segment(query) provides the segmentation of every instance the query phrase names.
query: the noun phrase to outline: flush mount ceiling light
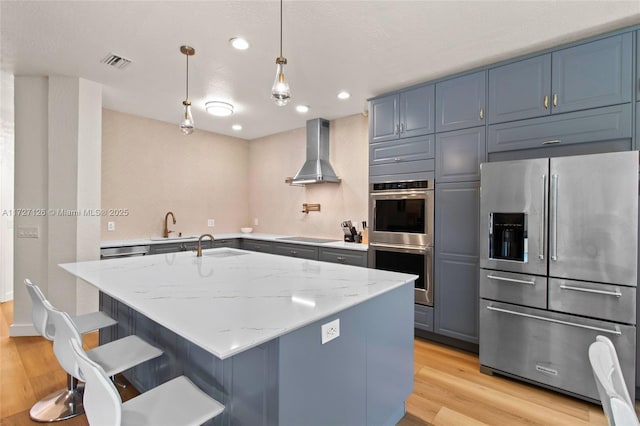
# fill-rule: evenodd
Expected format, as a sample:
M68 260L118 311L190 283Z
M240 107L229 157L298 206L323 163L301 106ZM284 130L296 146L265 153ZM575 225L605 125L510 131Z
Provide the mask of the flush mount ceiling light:
M233 126L232 124L232 129L235 131L239 131L243 129L242 125L238 124L234 124Z
M229 40L229 42L233 48L237 49L238 50L247 50L250 46L249 42L245 39L240 37L234 37Z
M276 59L277 68L275 80L272 88L272 92L271 96L272 98L278 106L284 106L289 102L291 95L289 86L284 77L284 67L287 63L287 59L282 54L282 0L280 0L280 55Z
M309 110L310 109L309 106L305 105L297 105L296 107L296 111L300 113L307 113Z
M352 95L348 92L346 91L342 91L338 93L337 97L342 100L349 99L351 96Z
M188 98L189 78L188 66L189 56L195 55L195 48L188 46L184 45L180 47L180 52L186 56L186 94L185 99L182 103L184 107L184 115L183 119L180 123L180 129L184 135L190 135L194 130L194 123L193 118L191 112L191 103Z
M232 115L234 111L234 106L228 103L219 101L210 101L206 102L205 106L208 113L215 116L223 117Z

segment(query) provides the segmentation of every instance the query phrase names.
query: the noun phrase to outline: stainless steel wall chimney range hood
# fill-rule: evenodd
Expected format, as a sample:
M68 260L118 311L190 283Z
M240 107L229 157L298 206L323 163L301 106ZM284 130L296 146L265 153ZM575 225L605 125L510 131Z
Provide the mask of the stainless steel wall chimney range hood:
M329 130L330 124L328 120L320 118L308 120L306 124L306 161L297 173L290 183L300 185L322 183L338 183L341 181L336 175L330 163L329 156Z

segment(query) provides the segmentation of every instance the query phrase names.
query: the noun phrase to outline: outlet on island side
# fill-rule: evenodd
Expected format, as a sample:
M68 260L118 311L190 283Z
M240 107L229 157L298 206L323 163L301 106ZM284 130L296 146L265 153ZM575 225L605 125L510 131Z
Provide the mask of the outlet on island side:
M114 221L110 221L108 222L107 223L107 230L110 231L115 231L115 223Z
M332 321L321 326L321 343L324 344L340 336L340 322L339 318Z
M208 227L214 227L215 225L215 220L213 219L208 219L207 224Z

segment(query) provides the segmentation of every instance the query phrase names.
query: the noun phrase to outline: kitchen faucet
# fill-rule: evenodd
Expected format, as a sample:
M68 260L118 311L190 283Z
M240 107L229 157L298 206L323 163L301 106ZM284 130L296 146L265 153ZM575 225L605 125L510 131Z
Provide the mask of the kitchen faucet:
M168 238L170 233L175 231L170 231L168 228L168 219L169 215L171 215L173 220L173 224L176 224L176 220L174 215L173 212L169 211L165 216L164 221L164 226L163 235L161 235L165 238Z
M205 237L209 237L211 241L214 241L215 239L213 235L209 234L203 234L199 237L198 242L198 243L196 251L196 255L197 257L201 257L202 256L202 252L201 243L203 238Z

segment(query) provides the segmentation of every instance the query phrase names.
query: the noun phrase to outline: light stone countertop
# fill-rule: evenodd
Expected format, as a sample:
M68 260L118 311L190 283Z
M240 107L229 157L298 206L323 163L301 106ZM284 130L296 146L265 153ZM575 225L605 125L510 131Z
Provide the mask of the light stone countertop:
M325 243L313 242L306 242L286 240L282 240L282 238L289 238L289 235L254 233L221 233L212 235L219 240L237 238L258 240L292 244L308 245L312 246L343 249L361 251L368 251L368 245L364 244L345 242L336 237L335 241ZM161 239L157 238L118 240L101 241L101 248L106 248L130 246L173 243L197 241L198 236L194 236L190 238L186 237Z
M408 274L225 248L203 249L203 256L198 258L191 252L182 252L96 261L60 264L63 269L84 280L103 292L222 359L232 356L346 309L413 281L418 276Z

